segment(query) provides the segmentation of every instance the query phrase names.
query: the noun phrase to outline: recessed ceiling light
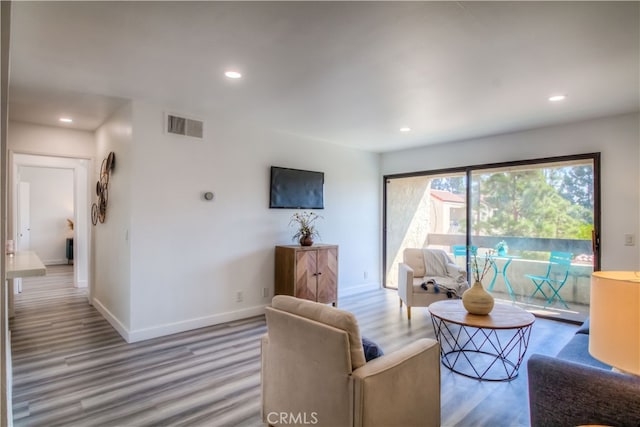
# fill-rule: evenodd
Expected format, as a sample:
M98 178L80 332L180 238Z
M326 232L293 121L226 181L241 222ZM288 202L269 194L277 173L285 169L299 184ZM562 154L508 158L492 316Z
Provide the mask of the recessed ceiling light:
M567 96L565 95L555 95L548 98L548 100L552 102L556 102L560 101L565 100Z
M224 73L226 77L233 79L238 79L242 77L242 75L240 72L229 70L231 71L227 71Z
M61 122L68 123L72 123L73 121L73 119L65 117L63 117L58 120Z
M411 130L411 128L409 127L403 127L399 129L401 133L402 132L410 132Z

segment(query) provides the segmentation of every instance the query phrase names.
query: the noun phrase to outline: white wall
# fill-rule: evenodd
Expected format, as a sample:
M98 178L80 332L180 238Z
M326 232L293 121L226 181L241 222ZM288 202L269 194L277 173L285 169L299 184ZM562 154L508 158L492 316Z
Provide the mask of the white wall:
M273 293L275 244L292 244L290 236L295 232L288 225L293 210L268 209L269 166L277 165L325 172L325 209L319 212L324 218L319 225L322 241L340 245L339 291L341 295L365 286L380 286L380 204L379 155L311 141L283 134L224 123L206 117L205 141L194 141L162 133L163 108L136 102L121 109L93 133L12 122L10 128L10 148L18 152L95 158L93 175L89 178L91 190L96 186L101 160L111 151L116 152L116 167L111 176L106 222L93 227L93 303L125 338L133 341L262 313ZM214 191L217 197L212 203L201 199L204 191ZM235 303L237 290L244 293L244 302ZM270 288L270 297L262 297L262 287Z
M24 166L19 168L20 182L28 182L30 186L30 249L36 252L45 265L66 263L66 239L74 236L68 225L67 219L74 220L74 205L73 192L74 186L72 169Z
M13 153L80 158L92 160L95 154L95 140L92 132L48 126L44 126L30 123L11 121L8 127L8 150ZM9 230L9 236L14 234L13 226L15 222L12 213L13 206L9 206L8 218ZM14 183L10 182L9 200L13 199L13 191Z
M9 135L8 144L8 149L16 152L54 156L83 158L88 159L92 159L95 154L95 142L93 132L57 127L46 126L21 122L11 121L8 128Z
M129 243L129 233L131 221L132 199L131 171L134 167L132 155L132 108L130 103L121 108L96 131L96 159L92 179L94 191L93 201L96 202L95 183L99 180L102 161L111 152L115 152L115 166L110 176L108 190L108 202L104 224L99 222L93 228L94 237L93 256L93 304L123 336L127 337L131 320L131 264L137 260L132 261ZM141 163L152 161L153 154L140 159ZM143 258L151 256L148 254L142 254Z
M601 152L602 226L601 230L602 270L640 270L640 254L638 245L624 246L624 235L631 233L638 239L640 228L640 169L638 160L640 153L640 114L630 114L587 121L453 143L428 146L415 149L382 154L382 175L407 172L424 171L455 167L596 152Z
M212 117L205 117L205 140L197 141L166 134L162 132L163 111L160 107L134 102L131 184L132 200L130 237L131 249L131 320L130 339L135 340L261 313L270 299L262 297L262 287L268 287L273 295L274 269L274 244L292 244L291 235L295 232L287 226L293 210L268 209L270 165L321 171L325 173L325 210L318 212L325 218L319 225L322 241L339 245L339 285L341 293L370 281L376 285L380 282L380 212L379 155L308 141L288 135L218 122ZM204 201L201 194L212 190L217 197L211 202ZM244 302L236 302L236 291L243 291ZM114 236L121 238L122 230L118 230Z

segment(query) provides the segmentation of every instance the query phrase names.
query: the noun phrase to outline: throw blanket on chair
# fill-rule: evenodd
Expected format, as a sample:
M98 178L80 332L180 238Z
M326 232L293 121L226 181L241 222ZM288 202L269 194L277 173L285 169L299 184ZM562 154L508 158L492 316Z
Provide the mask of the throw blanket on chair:
M428 250L422 250L423 254L425 267L425 276L437 276L444 277L449 276L447 265L452 262L444 251Z
M458 266L454 264L445 252L440 250L423 250L424 261L425 265L425 280L421 286L423 289L437 293L443 288L448 297L455 296L461 296L464 291L468 288L468 284Z

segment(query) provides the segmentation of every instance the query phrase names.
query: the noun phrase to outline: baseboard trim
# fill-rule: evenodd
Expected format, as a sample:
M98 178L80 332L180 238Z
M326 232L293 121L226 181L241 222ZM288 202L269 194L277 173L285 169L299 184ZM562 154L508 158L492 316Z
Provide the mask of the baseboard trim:
M351 295L369 291L373 291L381 288L380 284L375 282L371 282L373 283L368 283L352 286L342 288L338 286L338 297L346 297Z
M216 314L157 326L129 331L127 341L131 343L191 330L214 325L247 318L262 315L264 314L266 305L261 305L231 312Z
M137 342L168 335L200 328L262 315L264 314L266 305L257 306L231 312L222 313L208 316L171 323L153 327L140 329L131 331L123 325L116 316L111 313L97 298L93 298L93 305L122 337L129 343Z
M111 325L127 342L131 342L130 339L130 334L128 328L125 327L114 314L109 311L97 298L93 298L93 304L94 308L103 315L103 316Z
M42 260L42 261L45 266L50 265L66 265L68 264L68 260L66 259L53 259L51 260Z
M88 281L86 280L80 280L79 282L78 280L76 287L79 288L87 288L88 286Z

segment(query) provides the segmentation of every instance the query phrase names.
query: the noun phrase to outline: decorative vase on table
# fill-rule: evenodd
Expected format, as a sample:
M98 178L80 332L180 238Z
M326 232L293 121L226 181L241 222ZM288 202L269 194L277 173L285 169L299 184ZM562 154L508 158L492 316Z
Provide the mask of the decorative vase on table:
M311 246L313 245L313 241L312 236L308 235L305 235L300 238L299 242L301 246Z
M297 212L293 214L288 225L297 227L297 231L292 238L293 241L298 241L301 246L313 246L313 237L321 237L316 229L314 222L321 217L313 212Z
M508 247L507 243L503 240L504 241L501 241L496 245L497 255L501 257L503 257L507 255Z
M475 281L473 285L463 293L462 298L463 305L470 314L481 315L486 315L490 313L494 306L494 297L484 289L481 281Z

